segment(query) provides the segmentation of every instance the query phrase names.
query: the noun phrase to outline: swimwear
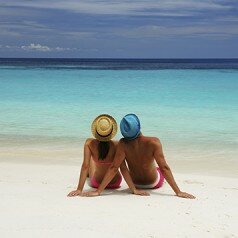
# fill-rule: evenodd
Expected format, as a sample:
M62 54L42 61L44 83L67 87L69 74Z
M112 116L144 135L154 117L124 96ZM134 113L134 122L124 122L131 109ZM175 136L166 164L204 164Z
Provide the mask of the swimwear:
M115 189L119 188L122 181L122 177L120 173L119 176L115 183L111 184L108 184L106 187L106 189ZM97 182L94 176L93 175L90 179L90 181L89 185L94 188L98 188L100 185L101 184ZM98 165L111 165L112 163L113 162L108 162L100 161L100 162L93 159L94 162Z
M111 184L108 184L106 187L106 189L115 189L119 188L122 181L122 177L120 174L119 176L115 183ZM90 186L94 188L98 188L100 186L100 182L99 184L94 177L91 177L90 180Z
M141 189L157 189L161 187L162 187L164 180L164 176L163 176L161 171L160 171L159 167L156 168L157 170L158 175L156 181L154 183L147 185L143 185L135 184L135 187Z

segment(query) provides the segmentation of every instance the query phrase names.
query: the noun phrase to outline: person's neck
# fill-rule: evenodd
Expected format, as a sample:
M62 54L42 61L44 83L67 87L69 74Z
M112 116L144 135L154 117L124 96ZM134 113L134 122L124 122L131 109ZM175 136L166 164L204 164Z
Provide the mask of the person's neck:
M134 139L137 140L138 140L143 137L143 134L141 133Z

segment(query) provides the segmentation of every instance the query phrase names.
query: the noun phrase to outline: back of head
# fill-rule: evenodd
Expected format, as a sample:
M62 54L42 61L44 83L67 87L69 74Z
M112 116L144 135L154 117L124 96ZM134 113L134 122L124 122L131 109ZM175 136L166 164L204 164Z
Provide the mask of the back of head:
M128 140L132 140L136 138L141 134L141 130L140 121L138 117L134 114L128 114L124 116L120 123L120 127L121 133L124 138Z

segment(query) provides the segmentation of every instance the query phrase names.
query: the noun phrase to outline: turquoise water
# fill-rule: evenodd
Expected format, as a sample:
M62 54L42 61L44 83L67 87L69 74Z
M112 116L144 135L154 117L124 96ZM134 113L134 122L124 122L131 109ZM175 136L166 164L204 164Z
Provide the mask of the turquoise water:
M235 150L238 144L238 70L226 69L199 70L193 69L135 70L105 70L89 69L83 70L67 68L2 67L0 69L0 133L1 141L28 138L50 138L54 140L68 141L73 140L83 140L91 135L90 128L91 122L98 114L107 113L115 117L118 122L126 113L136 113L141 120L143 134L160 137L167 147L169 146L186 149L188 145L199 153L198 151L211 150L215 153L221 150L230 151ZM119 132L116 138L120 138Z

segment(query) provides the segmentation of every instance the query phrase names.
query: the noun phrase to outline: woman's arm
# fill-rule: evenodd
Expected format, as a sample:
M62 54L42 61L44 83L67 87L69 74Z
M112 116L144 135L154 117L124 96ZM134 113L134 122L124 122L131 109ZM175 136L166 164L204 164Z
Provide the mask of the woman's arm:
M96 191L90 191L82 194L82 196L99 196L106 187L110 182L116 174L122 163L124 162L125 158L125 154L123 142L121 139L119 143L118 142L116 153L112 164L108 169L100 185ZM129 180L130 175L129 172L129 170L127 174L125 171L126 177L128 180L132 189L133 189L133 184L131 177ZM143 191L135 190L138 191L138 195L149 195L145 192ZM135 191L134 194L136 194Z
M114 158L113 162L107 170L107 171L100 185L97 189L96 191L91 191L83 193L82 192L82 196L99 196L106 187L117 173L119 168L121 164L125 159L125 154L123 144L121 141L118 144Z
M141 190L136 189L136 188L133 182L128 169L125 161L123 161L120 167L120 170L126 182L132 193L136 195L149 196L150 194L148 192Z
M69 197L81 195L83 189L88 173L90 164L91 152L89 147L90 139L87 139L84 146L84 159L82 164L81 169L77 190L75 190L73 191L68 194Z

